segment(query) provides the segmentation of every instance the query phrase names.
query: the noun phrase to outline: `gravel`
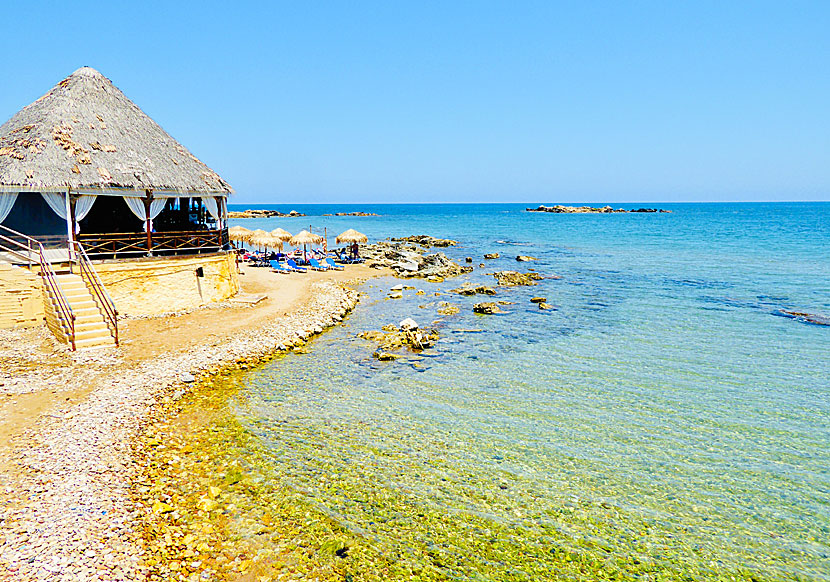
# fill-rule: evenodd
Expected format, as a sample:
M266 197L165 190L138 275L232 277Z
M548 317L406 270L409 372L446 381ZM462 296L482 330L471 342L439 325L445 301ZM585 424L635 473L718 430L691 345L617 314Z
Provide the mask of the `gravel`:
M78 390L87 385L92 392L80 402L68 404L38 418L33 427L14 439L12 454L0 488L0 580L100 581L147 580L147 569L142 566L143 543L133 524L141 508L130 501L129 486L134 473L132 444L154 409L167 399L182 398L197 377L240 362L254 363L336 324L357 304L358 292L325 281L312 286L311 298L305 305L258 328L247 330L215 345L208 344L151 361L126 362L116 349L72 353L50 339L43 330L16 330L0 333L0 394L10 396L42 390Z

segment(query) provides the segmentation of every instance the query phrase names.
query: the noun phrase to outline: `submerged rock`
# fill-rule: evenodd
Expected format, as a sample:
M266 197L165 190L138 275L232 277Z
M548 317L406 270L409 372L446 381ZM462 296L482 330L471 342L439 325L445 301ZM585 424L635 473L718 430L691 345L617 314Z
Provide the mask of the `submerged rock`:
M458 288L452 290L452 292L462 295L469 296L478 294L491 295L495 295L496 291L491 287L483 285L475 286L469 283L466 283Z
M817 325L830 326L830 317L804 312L800 312L784 310L781 310L775 314Z
M532 303L543 303L547 301L548 300L544 297L534 297L530 299L531 304Z
M539 301L538 306L540 310L550 310L554 308L546 302L540 302Z
M540 280L544 277L536 273L522 273L515 271L501 271L493 273L493 275L500 286L530 286L537 285L536 281Z
M435 330L422 330L416 329L396 329L392 331L381 332L375 331L365 331L358 334L359 337L375 342L379 344L379 351L390 351L404 347L408 347L410 350L417 351L432 347L439 338L439 333ZM383 329L389 329L385 325Z
M456 246L458 242L450 239L443 239L437 238L427 235L412 235L412 236L390 239L395 242L408 242L418 244L425 247L443 247Z
M518 255L516 258L517 261L522 262L534 261L539 260L535 257L523 255Z
M476 303L473 308L473 313L486 314L493 314L504 313L499 307L497 303L491 302L483 302L481 303Z
M441 301L438 305L437 313L444 315L451 315L459 313L460 309L458 306L445 301Z
M484 255L484 258L492 260L492 259L496 259L500 258L500 254L498 253L489 253Z

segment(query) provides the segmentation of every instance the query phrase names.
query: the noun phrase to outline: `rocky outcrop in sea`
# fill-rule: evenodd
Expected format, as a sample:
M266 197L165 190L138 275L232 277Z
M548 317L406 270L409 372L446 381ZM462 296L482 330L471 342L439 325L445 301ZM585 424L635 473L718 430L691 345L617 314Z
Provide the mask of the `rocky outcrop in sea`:
M228 218L235 219L260 218L283 217L301 217L306 215L293 210L287 213L283 213L275 210L257 209L249 209L242 211L228 211Z
M671 213L670 210L651 208L643 208L628 210L620 208L615 209L610 206L599 207L581 206L571 206L559 205L549 206L541 205L536 208L526 208L526 211L531 212L564 213Z
M425 235L420 235L383 241L361 248L361 256L366 259L367 266L377 268L388 267L394 271L397 276L404 278L424 278L435 281L473 271L472 267L459 265L450 259L443 252L428 252L433 247L443 247L454 246L458 242L447 239L439 239Z

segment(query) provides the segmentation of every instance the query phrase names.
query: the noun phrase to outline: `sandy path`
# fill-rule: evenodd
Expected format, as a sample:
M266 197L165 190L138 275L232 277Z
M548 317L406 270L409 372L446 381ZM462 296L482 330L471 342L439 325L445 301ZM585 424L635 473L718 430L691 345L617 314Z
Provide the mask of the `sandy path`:
M308 299L311 286L319 281L345 282L379 276L383 272L360 265L351 265L342 271L281 275L264 268L256 268L242 265L240 275L241 293L267 295L266 299L251 307L242 306L200 309L178 316L123 320L120 324L121 347L116 358L104 358L104 367L94 360L90 365L89 358L96 359L96 351L87 352L91 358L75 357L56 341L45 328L6 331L0 338L0 472L7 465L12 441L42 415L49 414L55 407L82 400L101 379L113 372L112 366L129 368L160 355L181 353L206 341L213 343L228 338L241 331L255 328L280 315L287 315Z
M232 336L240 331L256 327L268 320L280 315L286 315L309 297L309 290L314 283L324 281L342 283L354 280L375 277L384 272L361 265L350 265L343 271L323 272L283 275L271 272L270 269L241 266L240 280L242 293L253 294L266 294L267 298L251 308L223 309L203 309L176 317L127 320L122 329L122 351L126 360L136 362L162 354L184 350L205 340L217 341Z

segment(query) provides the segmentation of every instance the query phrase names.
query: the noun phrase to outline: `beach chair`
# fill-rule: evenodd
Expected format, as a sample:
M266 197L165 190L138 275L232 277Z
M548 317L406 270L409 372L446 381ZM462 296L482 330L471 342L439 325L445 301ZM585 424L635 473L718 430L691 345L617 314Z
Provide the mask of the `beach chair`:
M329 268L337 270L344 270L344 267L340 265L337 265L333 259L329 257L324 258L324 262L328 267Z
M309 257L308 261L309 263L310 268L317 271L324 271L328 270L328 265L324 266L319 263L316 258Z
M287 264L290 269L295 272L303 273L307 272L307 269L303 267L298 266L296 262L292 259L287 259Z
M288 266L281 263L276 260L270 260L270 264L272 271L283 274L287 274L291 273L291 269Z

